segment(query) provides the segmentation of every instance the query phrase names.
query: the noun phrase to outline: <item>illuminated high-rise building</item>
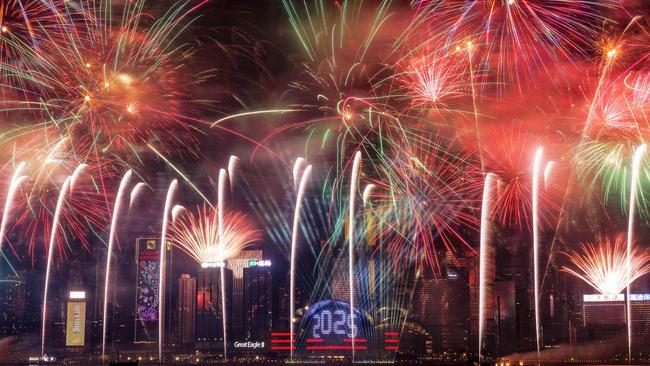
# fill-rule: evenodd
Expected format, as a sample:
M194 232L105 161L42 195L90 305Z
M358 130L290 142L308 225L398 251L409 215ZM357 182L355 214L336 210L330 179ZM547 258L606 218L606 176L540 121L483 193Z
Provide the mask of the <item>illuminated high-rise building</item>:
M221 274L224 273L225 293L224 291L225 299L226 336L231 340L232 308L232 287L233 275L231 270L226 268L204 268L199 271L197 279L196 322L195 329L197 349L204 351L214 351L223 350L223 329L224 309L222 305L222 292Z
M515 351L516 340L516 293L515 282L512 280L498 280L494 283L493 294L493 311L495 324L494 324L496 340L496 348L498 354L509 354Z
M192 277L188 274L182 274L178 281L178 300L177 307L178 311L177 318L177 343L184 344L193 343L195 340L195 326L196 304L196 278Z
M478 256L471 256L467 261L467 271L469 291L469 341L469 345L470 349L478 349L479 332L480 306L479 298L480 296L480 262ZM494 296L493 298L495 276L494 267L494 260L492 256L492 260L487 260L487 285L485 290L484 319L483 352L495 352L494 314Z
M254 263L261 263L261 265L254 264L243 270L244 296L243 295L244 325L244 339L250 341L262 341L268 336L272 329L273 325L273 314L272 310L273 302L273 291L272 274L270 265L270 261L251 262Z
M229 259L226 264L228 269L232 271L233 278L232 289L232 305L233 309L232 318L232 332L230 338L233 340L241 340L245 338L245 310L243 305L244 297L244 287L243 270L248 267L250 261L262 259L262 250L243 250L237 257Z
M413 301L413 319L426 328L432 339L434 352L465 351L467 347L467 340L468 296L464 281L459 278L422 278L416 286Z
M101 344L103 323L103 299L105 280L105 270L107 249L103 246L97 246L93 248L94 260L94 271L95 279L92 294L92 302L89 300L89 307L91 307L88 315L91 323L90 332L90 340L91 344L96 345Z
M0 337L7 336L17 336L25 330L24 325L27 292L25 282L20 278L12 275L7 278L7 282L0 287Z

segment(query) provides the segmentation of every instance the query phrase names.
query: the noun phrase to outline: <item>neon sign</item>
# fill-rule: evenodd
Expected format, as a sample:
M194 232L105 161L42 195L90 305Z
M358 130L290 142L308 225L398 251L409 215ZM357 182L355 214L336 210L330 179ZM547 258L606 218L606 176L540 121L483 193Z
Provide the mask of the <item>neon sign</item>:
M583 302L614 302L625 301L625 294L608 295L610 294L584 294L583 297ZM646 294L630 294L630 301L650 301L650 293Z
M314 325L312 327L312 338L321 338L321 336L328 336L333 335L338 336L357 337L357 330L356 323L356 318L355 314L350 315L350 314L340 309L332 311L328 310L322 310L320 313L313 316Z
M248 262L248 266L251 267L270 267L271 265L272 264L270 260L251 260Z
M324 300L309 306L308 310L303 316L301 320L298 334L304 334L304 339L299 342L298 352L306 351L310 352L323 351L349 351L353 350L363 351L373 348L372 337L372 321L368 315L356 309L352 312L348 303L334 300Z

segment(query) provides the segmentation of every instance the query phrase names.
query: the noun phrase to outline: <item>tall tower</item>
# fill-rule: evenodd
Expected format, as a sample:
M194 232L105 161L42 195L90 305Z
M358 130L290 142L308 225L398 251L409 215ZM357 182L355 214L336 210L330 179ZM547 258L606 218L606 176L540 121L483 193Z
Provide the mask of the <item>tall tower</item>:
M221 278L222 268L204 268L199 271L197 282L196 319L195 327L197 348L204 351L223 350L223 326L224 310L222 306L221 296ZM226 331L229 338L232 339L230 330L232 322L232 289L233 275L231 270L226 268L223 271L225 275L225 294L226 302L225 315L227 327Z
M195 339L195 325L196 303L196 278L192 277L188 274L182 274L178 281L179 285L178 300L178 318L177 331L178 337L177 342L183 344L187 344L194 343Z
M262 250L244 250L236 257L228 260L226 265L232 272L233 277L232 304L233 308L232 319L232 333L229 337L232 341L243 340L245 339L245 317L243 304L244 290L243 269L248 268L250 260L258 260L262 259Z
M251 266L243 270L244 294L243 299L244 321L244 338L249 341L263 341L271 331L273 326L272 315L273 294L272 279L272 273L269 261L261 261L262 265Z
M25 282L19 277L11 275L7 277L8 282L0 286L0 338L6 336L13 336L20 335L25 329L25 310L27 298L27 291Z
M92 303L92 308L89 317L91 322L90 337L90 341L92 345L101 344L103 323L103 292L105 281L105 268L107 249L103 246L96 246L92 248L95 255L94 271L95 273L95 279ZM109 301L112 306L112 297L109 297ZM108 334L110 337L110 332Z
M469 293L469 317L470 321L469 326L469 345L471 350L478 350L479 339L480 299L480 259L478 255L469 254L467 261L467 265ZM494 267L494 258L493 251L488 251L486 275L486 292L484 308L483 307L485 318L483 339L482 342L483 348L482 352L494 353L496 342L494 328L494 304L493 296L495 276Z

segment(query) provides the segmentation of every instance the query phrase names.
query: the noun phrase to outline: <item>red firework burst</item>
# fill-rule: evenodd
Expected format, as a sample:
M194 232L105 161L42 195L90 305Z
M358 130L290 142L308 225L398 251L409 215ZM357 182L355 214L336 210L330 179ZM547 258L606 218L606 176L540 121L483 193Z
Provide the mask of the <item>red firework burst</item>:
M472 183L478 180L469 179L467 172L469 167L477 162L472 158L472 154L459 150L455 143L438 136L431 138L415 137L409 147L396 152L395 160L380 168L379 179L372 181L375 186L370 195L371 212L376 212L380 219L377 224L383 234L390 238L389 251L400 258L406 251L432 268L438 268L438 250L444 250L453 255L457 250L458 245L469 246L464 231L477 229L478 225L475 206L480 196L481 185Z
M599 34L600 25L605 18L603 12L616 6L616 1L595 2L590 0L482 0L476 1L454 0L418 0L415 5L421 17L429 21L423 22L434 31L433 39L445 38L452 44L470 42L475 46L469 50L480 64L497 72L497 79L501 82L516 82L521 89L524 80L532 80L540 71L548 73L559 71L557 67L562 61L572 62L576 56L585 55Z
M565 185L562 160L551 162L551 157L562 159L558 151L554 151L546 142L535 135L524 132L522 125L518 127L504 128L506 127L495 128L481 133L481 139L484 168L485 172L497 174L497 192L493 208L493 217L504 227L516 227L520 230L526 228L530 230L532 210L532 183L533 163L535 152L538 148L545 148L544 166L540 194L540 217L542 222L547 224L551 223L559 210L559 201L563 196Z
M30 159L26 161L25 175L27 179L21 187L21 193L16 198L14 209L15 221L10 231L16 230L25 240L29 255L33 258L37 253L37 245L40 241L47 247L54 214L61 188L67 177L77 174L64 201L61 213L60 225L65 230L60 230L56 240L56 247L61 258L65 256L65 246L77 240L85 247L89 248L89 232L101 233L109 221L108 203L112 194L104 192L104 181L113 178L112 165L102 160L98 161L79 153L76 146L71 144L70 139L62 139L48 145L46 149L30 150ZM91 143L87 138L76 142L83 145ZM80 146L81 153L87 151L88 146ZM26 158L29 153L24 153L20 158Z

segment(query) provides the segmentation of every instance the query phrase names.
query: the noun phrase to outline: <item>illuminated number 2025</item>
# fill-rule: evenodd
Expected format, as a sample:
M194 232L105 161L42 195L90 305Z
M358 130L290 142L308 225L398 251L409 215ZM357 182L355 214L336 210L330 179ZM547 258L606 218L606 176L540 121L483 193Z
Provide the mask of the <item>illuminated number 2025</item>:
M333 312L329 310L323 310L318 314L314 315L313 320L314 324L312 328L312 334L313 338L321 338L321 336L337 335L350 337L357 336L356 314L352 314L352 316L343 310L336 310ZM355 320L353 327L353 320Z

